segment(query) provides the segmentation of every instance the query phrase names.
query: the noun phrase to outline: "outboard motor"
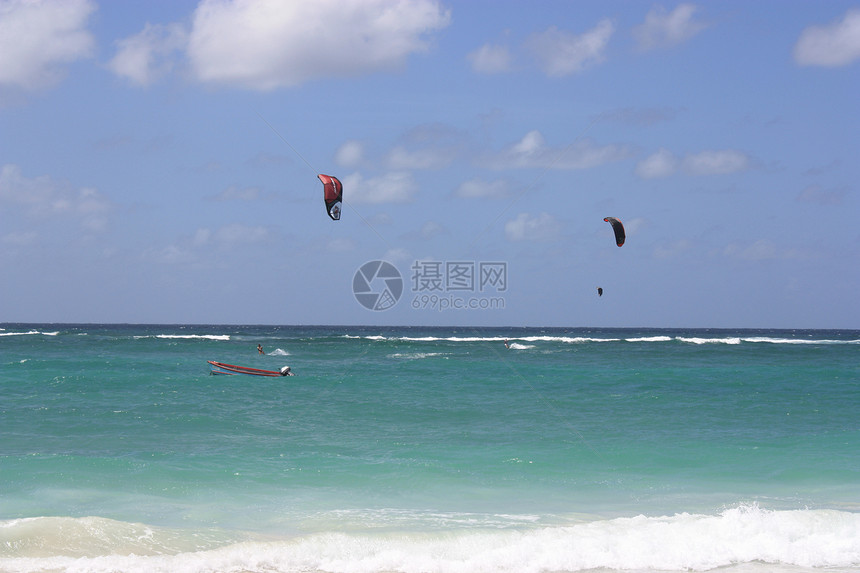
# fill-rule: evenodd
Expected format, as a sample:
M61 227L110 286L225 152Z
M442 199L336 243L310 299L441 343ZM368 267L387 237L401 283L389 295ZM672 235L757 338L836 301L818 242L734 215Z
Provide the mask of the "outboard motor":
M289 366L285 366L280 369L281 376L292 376L291 370Z

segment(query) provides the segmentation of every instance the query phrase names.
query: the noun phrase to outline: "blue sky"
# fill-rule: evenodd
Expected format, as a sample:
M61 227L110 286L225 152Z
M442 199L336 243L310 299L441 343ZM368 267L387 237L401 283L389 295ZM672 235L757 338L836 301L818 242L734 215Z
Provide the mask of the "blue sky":
M662 3L627 0L560 2L389 0L99 2L87 0L0 1L0 322L128 322L163 323L860 328L860 231L856 225L860 176L860 3L792 1ZM402 277L400 297L385 310L368 310L354 297L356 271L369 261L388 261ZM327 218L317 173L336 175L344 184L344 213L337 223ZM624 221L628 241L618 249L606 216ZM394 288L393 279L369 276L371 294Z

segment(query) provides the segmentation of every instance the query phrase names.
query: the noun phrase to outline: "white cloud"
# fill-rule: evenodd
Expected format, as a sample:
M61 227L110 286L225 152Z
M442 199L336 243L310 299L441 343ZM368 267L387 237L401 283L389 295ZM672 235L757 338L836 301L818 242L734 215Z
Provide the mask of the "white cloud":
M693 244L687 239L680 239L669 244L657 246L654 252L655 258L662 259L669 259L678 257L689 251L693 248Z
M193 73L200 82L233 85L260 90L297 85L319 78L358 75L400 68L411 54L428 50L428 34L449 25L450 13L436 0L316 0L312 2L283 2L279 0L247 0L240 2L228 2L224 0L203 0L195 10L189 39L188 56Z
M850 9L841 20L826 26L810 26L803 31L794 49L794 58L796 63L800 65L811 65L833 67L848 65L860 58L860 9Z
M189 250L183 249L175 245L170 245L161 249L148 249L141 254L144 259L151 260L157 263L168 264L187 264L195 262L195 257Z
M263 241L269 237L269 232L265 227L257 226L248 226L236 223L219 227L212 236L212 239L221 246L230 248L234 246L251 244Z
M455 153L453 149L435 148L428 148L413 150L409 150L399 145L390 151L387 158L387 163L390 169L397 170L436 169L446 166L451 163L455 157Z
M631 153L625 146L611 145L599 146L590 140L577 141L563 148L555 148L547 146L543 135L536 129L525 135L520 141L504 149L494 156L485 159L484 163L487 167L499 169L522 168L586 169L627 158Z
M508 196L508 185L506 181L502 180L498 180L490 182L476 178L462 183L455 193L460 197L469 198L502 198Z
M410 173L402 172L393 172L377 177L366 179L359 173L352 174L343 179L344 188L349 190L349 203L356 204L373 204L404 203L412 201L416 186Z
M448 229L442 225L434 221L428 221L421 226L420 233L421 238L426 239L430 239L440 235L448 234Z
M232 223L220 227L214 230L207 228L198 228L191 237L185 236L175 243L159 249L152 248L145 251L142 255L146 259L165 264L191 264L200 262L210 250L229 250L237 247L244 248L248 245L264 242L271 237L270 231L263 226L249 226L236 223Z
M847 189L826 189L819 185L809 185L801 191L797 197L797 201L816 203L820 205L837 205L842 204L847 194Z
M636 175L644 179L669 177L681 170L690 175L714 175L729 174L749 169L751 161L748 156L739 151L733 150L704 151L696 154L689 154L682 158L678 158L669 151L662 148L660 150L638 163L635 169Z
M0 240L5 245L21 247L22 246L28 246L34 244L38 238L37 232L29 231L23 232L15 232L4 235Z
M336 163L341 166L354 168L360 166L364 161L364 144L359 141L351 140L344 143L337 151L335 159Z
M62 217L76 219L86 230L101 231L106 227L108 215L111 209L111 203L94 189L89 188L73 189L69 184L57 182L47 175L34 178L24 177L18 165L6 164L0 171L0 205L5 204L22 207L30 217Z
M386 154L385 161L388 169L395 171L426 169L437 169L447 166L461 154L464 148L466 137L464 133L447 125L438 123L431 123L419 125L410 129L401 135L399 144Z
M662 148L652 155L638 163L635 169L635 173L640 177L645 179L666 177L675 173L678 167L678 161L672 153Z
M95 3L89 0L8 0L0 4L0 86L6 85L31 90L50 87L64 76L63 65L92 56L94 48L94 38L86 28L89 17L96 9Z
M649 50L657 48L674 46L688 40L705 28L707 26L700 22L694 21L693 17L698 8L692 4L679 4L673 11L667 13L663 6L654 6L647 15L644 23L636 27L632 32L641 50Z
M555 217L545 212L538 215L534 216L528 213L520 213L515 219L507 221L505 225L505 234L509 241L538 241L542 242L556 240L562 227Z
M328 252L339 253L349 252L355 250L355 241L351 238L337 237L339 238L331 238L325 243L325 247Z
M201 228L196 231L194 236L192 240L192 244L196 247L200 247L204 246L208 244L211 238L212 234L211 230L206 228Z
M747 245L739 244L731 244L723 249L723 255L729 257L747 261L758 262L770 260L792 260L808 258L811 253L807 251L790 248L779 248L772 241L765 239L760 239Z
M559 77L582 71L600 63L605 59L604 53L609 40L614 32L614 26L610 20L604 19L591 30L579 36L558 29L554 26L541 33L533 36L528 40L528 45L538 61L541 68L548 76Z
M394 263L394 264L412 260L412 255L406 249L402 248L397 248L393 249L389 249L383 256L383 260Z
M722 150L718 151L706 151L691 155L686 156L683 161L683 167L689 174L698 175L729 174L747 169L750 163L748 157L744 154L735 150Z
M165 26L159 25L151 25L147 23L143 30L138 34L119 41L117 54L108 62L108 68L117 75L125 78L135 84L142 86L148 86L161 77L172 71L174 65L173 58L175 53L184 49L187 44L187 35L182 26L175 24Z
M478 73L489 74L493 74L506 72L510 70L511 62L511 55L506 47L486 44L477 50L469 54L468 58L472 65L472 69Z

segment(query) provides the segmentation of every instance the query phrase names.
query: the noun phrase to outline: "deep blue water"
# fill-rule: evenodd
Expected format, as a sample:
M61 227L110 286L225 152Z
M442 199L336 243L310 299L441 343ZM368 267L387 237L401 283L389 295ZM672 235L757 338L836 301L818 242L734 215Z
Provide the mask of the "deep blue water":
M860 571L860 331L542 329L0 324L0 571L671 571L725 568L730 571ZM210 376L207 359L272 370L290 364L296 377Z

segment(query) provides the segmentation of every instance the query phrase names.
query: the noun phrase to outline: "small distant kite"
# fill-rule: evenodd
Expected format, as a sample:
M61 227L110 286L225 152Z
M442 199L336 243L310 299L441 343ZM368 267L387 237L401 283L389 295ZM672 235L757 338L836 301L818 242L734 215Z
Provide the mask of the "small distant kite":
M341 182L335 177L322 174L317 175L324 187L324 200L328 214L332 220L339 220L341 215L341 206L343 194L343 188Z
M602 296L603 295L603 291L602 287L597 287L598 296Z
M617 246L620 247L624 244L626 236L624 228L621 222L617 218L611 217L605 217L603 220L610 223L613 229L615 236Z

